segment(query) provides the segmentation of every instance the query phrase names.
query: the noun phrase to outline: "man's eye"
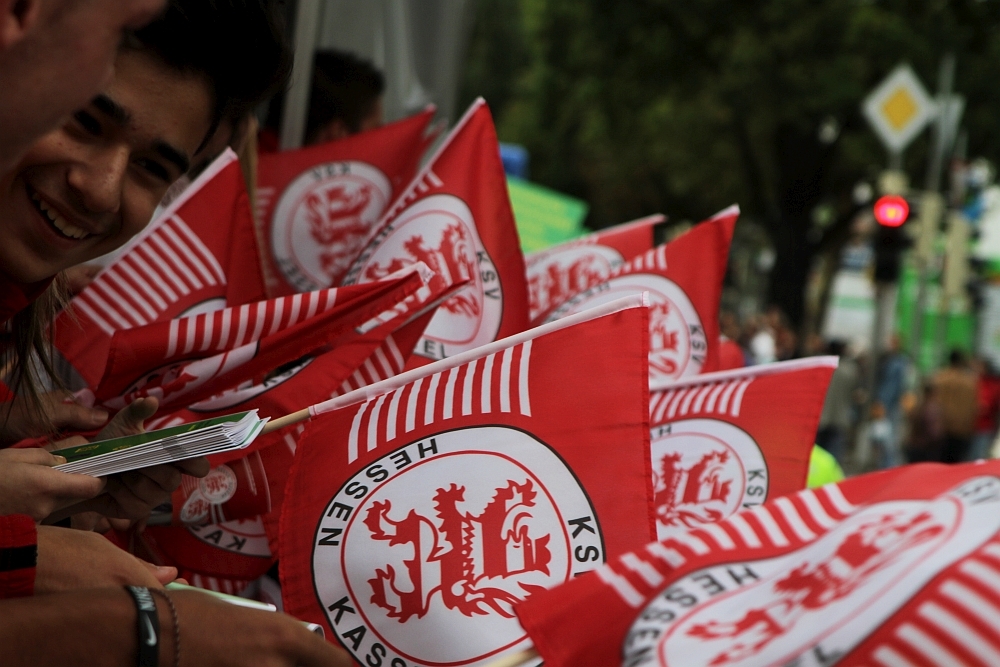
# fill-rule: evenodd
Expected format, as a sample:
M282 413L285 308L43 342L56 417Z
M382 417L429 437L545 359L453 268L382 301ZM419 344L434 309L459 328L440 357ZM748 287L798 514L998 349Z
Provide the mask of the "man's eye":
M89 133L98 136L102 133L102 129L101 125L92 115L85 111L77 111L74 115L75 120Z
M169 170L160 163L154 160L142 159L137 160L137 165L156 178L169 183L173 181L174 179Z

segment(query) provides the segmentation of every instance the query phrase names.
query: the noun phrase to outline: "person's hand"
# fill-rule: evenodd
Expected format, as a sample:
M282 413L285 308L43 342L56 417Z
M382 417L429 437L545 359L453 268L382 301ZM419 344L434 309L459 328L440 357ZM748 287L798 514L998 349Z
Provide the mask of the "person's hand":
M117 547L98 533L53 526L39 526L37 537L37 557L35 587L35 595L62 592L80 588L132 585L151 587L161 587L177 578L177 568L156 566L141 560Z
M211 466L205 456L182 461L129 471L108 477L104 493L92 499L65 509L53 516L50 520L56 520L77 512L97 512L109 518L134 520L146 518L154 508L167 501L174 490L180 485L182 473L201 478L207 474ZM144 432L143 422L156 412L158 405L157 398L147 397L135 401L120 411L96 437L100 440L121 437ZM69 446L64 442L59 446Z
M350 667L353 663L347 653L311 632L299 621L285 614L244 608L216 600L207 594L197 591L169 591L169 596L174 602L183 634L180 665L184 667L207 664L217 667L241 667L247 664L249 655L255 667ZM165 606L160 596L156 596L158 607ZM164 648L171 646L169 640L163 640Z
M0 514L28 514L38 523L56 511L88 499L96 498L105 487L105 480L85 475L54 471L53 466L64 463L65 459L55 456L40 448L0 450Z
M103 426L108 422L108 412L104 409L90 407L79 401L70 392L61 390L45 393L40 396L40 412L33 407L24 396L18 396L11 401L0 404L0 446L8 446L23 439L46 436L58 430L87 431Z

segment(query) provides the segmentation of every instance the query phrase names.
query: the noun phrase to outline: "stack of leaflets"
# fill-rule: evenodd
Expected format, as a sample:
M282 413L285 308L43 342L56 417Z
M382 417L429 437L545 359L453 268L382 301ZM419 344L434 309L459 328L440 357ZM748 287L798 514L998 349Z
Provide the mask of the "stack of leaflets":
M57 470L100 477L128 471L247 447L262 430L269 418L258 418L257 409L162 429L58 450L51 453L67 458L67 463L56 466Z

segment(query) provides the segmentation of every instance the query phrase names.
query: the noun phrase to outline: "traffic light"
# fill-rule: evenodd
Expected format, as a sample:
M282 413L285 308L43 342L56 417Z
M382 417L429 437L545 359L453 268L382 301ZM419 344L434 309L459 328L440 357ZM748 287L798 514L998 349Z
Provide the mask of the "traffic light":
M896 195L884 195L877 200L874 205L874 215L876 220L881 226L893 228L900 227L905 223L909 216L910 208L908 202L903 197Z
M894 283L898 281L901 265L901 254L913 244L903 226L909 217L910 207L906 199L898 195L884 195L873 204L873 212L878 225L874 241L875 262L874 278L877 283Z

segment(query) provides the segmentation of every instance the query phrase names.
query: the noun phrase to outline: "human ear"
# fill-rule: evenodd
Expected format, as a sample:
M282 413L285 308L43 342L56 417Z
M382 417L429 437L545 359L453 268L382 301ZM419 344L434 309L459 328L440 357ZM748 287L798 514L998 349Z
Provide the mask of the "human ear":
M30 32L37 22L40 12L41 0L0 0L0 52L10 48Z

